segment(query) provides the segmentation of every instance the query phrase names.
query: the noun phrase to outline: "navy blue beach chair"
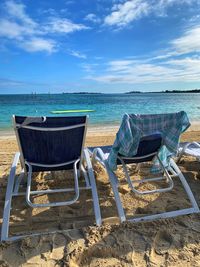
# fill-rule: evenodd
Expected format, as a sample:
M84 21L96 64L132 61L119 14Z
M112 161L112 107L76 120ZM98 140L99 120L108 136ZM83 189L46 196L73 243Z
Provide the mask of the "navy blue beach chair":
M112 188L118 212L118 215L121 222L126 221L136 222L143 221L149 221L157 219L168 218L186 214L197 213L200 211L196 201L192 192L186 180L181 171L175 162L171 157L168 164L167 168L159 157L159 151L163 143L162 133L155 132L145 136L142 136L139 142L137 153L131 157L127 157L118 153L117 158L117 165L121 165L123 168L124 176L127 182L130 189L134 193L139 195L143 195L157 193L163 193L172 190L174 186L173 178L177 177L179 178L191 204L191 207L174 211L169 211L161 213L150 215L140 216L129 218L131 217L127 218L120 198L119 189L120 183L116 172L112 170L109 164L108 160L112 147L113 146L89 147L88 150L92 158L92 162L97 161L104 167L108 175ZM146 162L150 162L155 159L156 158L159 163L161 171L159 176L139 179L137 180L130 177L128 167L127 169L127 164L136 164L136 171L140 169L140 164ZM158 182L161 181L165 182L165 186L151 190L142 190L138 189L138 185L151 182Z
M27 204L33 208L44 207L50 207L70 205L76 202L79 197L79 191L82 189L90 189L92 192L94 211L97 226L101 224L101 217L97 192L95 179L92 168L88 151L84 149L84 145L87 127L87 116L73 117L31 117L13 116L13 123L19 148L19 152L15 155L8 180L3 217L3 221L1 235L1 240L14 240L20 237L20 236L9 237L9 223L12 198L24 194L26 197ZM74 178L74 188L56 189L33 191L31 189L32 174L36 172L72 170L73 168ZM33 203L31 200L31 196L46 194L58 193L61 192L68 193L73 192L73 198L69 200L61 202L39 203ZM18 192L24 175L27 179L27 187L26 192ZM79 180L81 172L82 172L85 179L85 187L79 187ZM16 169L19 161L20 161L22 170L20 175L16 177Z

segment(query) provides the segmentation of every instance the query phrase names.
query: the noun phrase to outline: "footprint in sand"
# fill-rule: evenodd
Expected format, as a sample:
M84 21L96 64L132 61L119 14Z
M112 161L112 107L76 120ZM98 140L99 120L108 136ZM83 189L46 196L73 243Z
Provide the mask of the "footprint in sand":
M163 230L164 231L158 231L158 232L155 237L153 244L153 250L154 250L156 254L161 255L163 255L167 253L173 242L173 238L172 237L168 232Z

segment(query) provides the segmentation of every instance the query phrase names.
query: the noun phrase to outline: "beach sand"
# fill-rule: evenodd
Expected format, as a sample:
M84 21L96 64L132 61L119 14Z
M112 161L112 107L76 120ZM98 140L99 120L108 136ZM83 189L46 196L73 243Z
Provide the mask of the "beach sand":
M14 198L10 224L10 233L13 235L17 233L56 230L61 230L57 233L30 237L14 242L4 242L0 244L0 266L70 266L74 267L83 266L119 267L144 266L200 266L200 218L198 214L151 222L133 224L129 223L118 224L117 212L112 190L107 177L103 168L97 164L95 168L95 172L102 215L104 222L101 227L95 227L91 196L90 191L82 191L78 202L70 207L39 208L35 209L26 206L24 197ZM122 184L119 188L121 198L125 209L128 215L134 214L138 215L145 214L150 214L163 211L169 211L179 208L189 207L189 203L178 179L174 180L175 184L174 189L168 193L143 196L137 196L131 193L124 181L121 168L118 173ZM2 223L2 215L6 185L11 163L15 152L19 149L13 136L0 137L0 218ZM53 172L34 175L33 188L42 189L59 187L61 188L72 183L72 172ZM179 165L189 184L200 206L200 163L189 157L184 157ZM112 144L115 137L115 131L97 131L93 129L88 132L86 146L96 146ZM200 131L195 130L184 133L181 141L200 141ZM48 197L44 195L33 199L33 201L39 203L50 200L59 201L67 198L64 194ZM149 165L145 164L139 175L147 173ZM154 183L142 187L146 189L155 188ZM135 176L134 167L130 167L130 172Z

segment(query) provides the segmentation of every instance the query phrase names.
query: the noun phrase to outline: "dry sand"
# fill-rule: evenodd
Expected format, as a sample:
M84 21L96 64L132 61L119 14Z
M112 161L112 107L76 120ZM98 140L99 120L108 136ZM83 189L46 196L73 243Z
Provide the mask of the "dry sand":
M102 215L105 221L101 227L95 226L90 192L86 191L81 193L79 201L70 207L43 208L33 209L25 205L24 197L14 198L13 207L11 214L10 231L12 235L19 233L52 230L60 230L60 233L49 234L26 238L16 242L4 242L0 244L0 266L70 266L74 267L81 266L99 266L103 267L120 266L200 266L200 216L197 214L159 221L134 224L129 223L119 224L117 218L117 213L112 191L108 179L102 167L95 165L95 171ZM189 206L189 202L177 179L175 179L175 188L168 193L143 196L136 196L130 191L124 181L120 168L118 174L122 183L119 189L122 201L128 215L135 214L150 214L162 211L168 211ZM0 137L0 218L2 223L2 213L4 202L5 190L10 167L14 154L17 150L17 145L15 140L12 136ZM179 164L200 206L200 163L191 158L185 156ZM61 187L71 184L72 172L67 172L38 174L34 176L33 189ZM97 133L93 130L88 133L86 145L95 146L112 144L115 136L115 132L103 132ZM38 203L50 200L63 200L67 197L63 194L52 196L42 196L32 199ZM200 131L191 131L183 134L182 141L200 140ZM144 165L139 175L147 173L149 166ZM153 183L143 188L154 188L157 186ZM130 167L130 172L135 176L134 167Z

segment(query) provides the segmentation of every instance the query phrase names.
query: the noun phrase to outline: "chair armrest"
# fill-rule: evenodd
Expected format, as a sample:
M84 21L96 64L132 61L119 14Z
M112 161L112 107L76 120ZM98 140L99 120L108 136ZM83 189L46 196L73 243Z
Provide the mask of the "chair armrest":
M191 145L195 145L196 147L200 148L200 144L194 141L194 142L189 143L184 146L184 147L179 149L179 153L183 154L187 148L191 146Z
M199 148L200 148L200 144L194 141L195 142L192 142L188 145L192 145L192 144L198 147Z
M184 146L182 147L184 148L179 148L178 151L178 156L177 163L178 163L185 152L187 148L188 148L192 145L194 145L198 148L200 148L200 144L194 141L192 142L191 142L187 144Z
M16 152L15 156L14 157L13 162L11 166L10 172L10 176L13 177L15 176L16 172L17 165L19 161L20 156L20 152Z
M95 159L96 160L102 164L104 166L105 166L106 160L107 160L104 153L101 148L98 147L94 149L92 155L92 163Z

